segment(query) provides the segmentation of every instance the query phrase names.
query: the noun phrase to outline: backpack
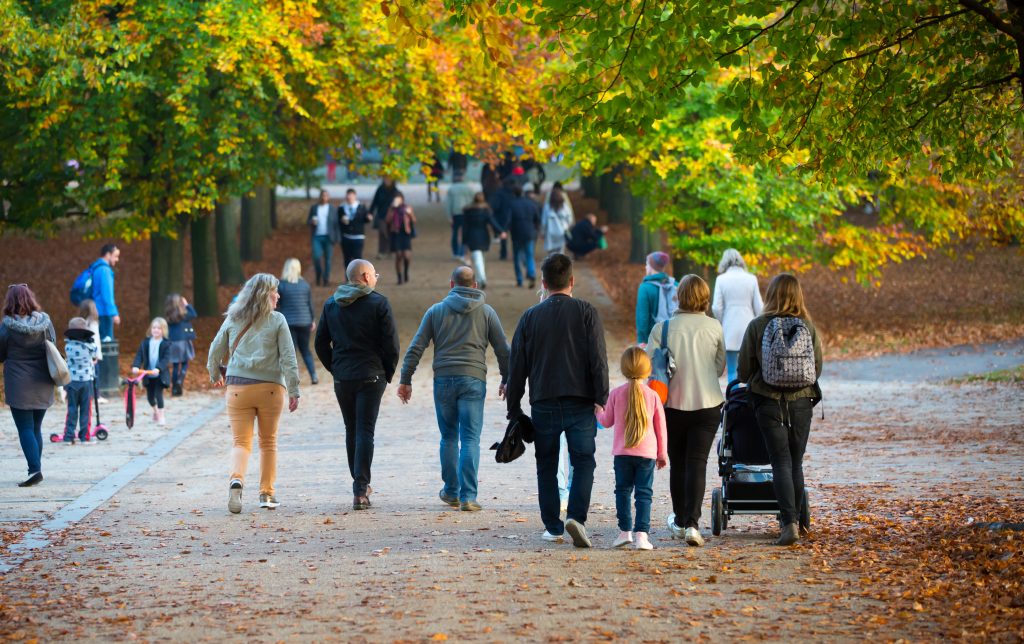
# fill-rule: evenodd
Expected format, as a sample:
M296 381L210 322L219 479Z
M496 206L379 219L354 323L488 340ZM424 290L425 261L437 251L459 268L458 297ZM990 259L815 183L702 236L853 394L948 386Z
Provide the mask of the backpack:
M651 375L648 380L648 386L657 393L663 404L667 403L669 383L676 371L676 366L673 355L667 344L669 320L666 320L662 325L660 346L656 349L651 357L652 367Z
M813 340L810 330L802 319L795 317L772 317L765 330L762 339L761 371L764 382L773 387L783 390L798 390L812 385L817 381Z
M657 284L658 290L658 304L654 319L655 324L669 319L678 307L678 297L677 286L671 277Z
M93 272L98 262L95 262L79 274L74 281L70 290L69 296L71 303L75 306L79 306L84 299L93 299Z

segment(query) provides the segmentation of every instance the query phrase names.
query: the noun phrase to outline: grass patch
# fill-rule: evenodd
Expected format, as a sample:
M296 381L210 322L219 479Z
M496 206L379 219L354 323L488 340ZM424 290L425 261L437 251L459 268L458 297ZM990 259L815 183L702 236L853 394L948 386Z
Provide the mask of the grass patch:
M976 374L954 379L950 381L955 384L976 383L998 383L1024 385L1024 365L1020 365L1014 368L995 371L983 374Z

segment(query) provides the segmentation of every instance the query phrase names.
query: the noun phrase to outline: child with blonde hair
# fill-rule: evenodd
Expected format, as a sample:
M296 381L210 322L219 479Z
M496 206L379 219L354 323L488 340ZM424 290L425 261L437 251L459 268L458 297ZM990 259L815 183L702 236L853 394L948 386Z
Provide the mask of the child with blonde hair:
M651 361L642 348L634 346L626 349L620 361L621 372L629 381L610 392L606 406L595 414L598 422L607 427L614 427L613 450L614 459L616 511L620 532L612 546L622 547L634 542L638 550L651 550L654 546L649 542L650 514L653 491L654 470L667 466L667 439L664 409L658 394L648 387L646 382L652 371ZM635 495L635 522L632 517L629 504L631 494Z
M163 390L170 387L170 363L169 359L170 343L167 337L169 333L167 321L161 317L157 317L152 320L147 338L142 341L132 364L132 374L145 373L143 381L147 394L147 399L153 411L153 420L160 426L166 425Z

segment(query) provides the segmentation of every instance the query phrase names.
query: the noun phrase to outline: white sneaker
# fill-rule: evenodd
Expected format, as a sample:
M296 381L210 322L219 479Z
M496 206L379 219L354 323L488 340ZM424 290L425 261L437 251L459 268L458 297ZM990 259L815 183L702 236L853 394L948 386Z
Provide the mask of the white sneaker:
M240 513L242 508L242 492L243 486L241 480L237 479L232 479L229 485L229 495L228 508L230 513Z
M678 526L675 522L676 515L672 513L666 519L667 528L669 529L672 539L684 539L684 530Z
M573 519L568 519L565 523L565 529L571 538L574 546L580 548L588 548L592 547L592 543L588 535L584 525Z
M564 543L564 535L555 535L546 530L542 535L542 539L549 542L558 543Z
M158 426L166 426L165 414L164 410L158 410L157 415L156 421Z
M647 533L643 532L635 532L635 548L638 550L653 550L654 546L650 543L649 538Z
M613 543L613 548L618 548L633 543L633 535L631 531L620 531L618 536Z
M704 545L704 540L697 528L691 527L685 529L684 535L684 539L689 546L699 547Z

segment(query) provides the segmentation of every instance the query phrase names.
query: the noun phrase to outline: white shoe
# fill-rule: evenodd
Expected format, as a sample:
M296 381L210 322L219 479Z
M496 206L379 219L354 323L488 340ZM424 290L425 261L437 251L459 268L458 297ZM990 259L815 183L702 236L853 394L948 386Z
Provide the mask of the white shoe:
M574 546L578 548L588 548L592 547L592 543L588 535L584 525L573 519L568 519L565 523L565 529L571 538Z
M229 495L228 508L231 513L240 513L242 508L242 492L243 486L241 480L237 479L232 479L229 485Z
M564 535L554 535L547 531L542 534L542 539L549 542L556 543L564 543Z
M633 535L631 531L620 531L618 536L613 543L613 547L616 548L622 547L627 545L633 543Z
M158 426L165 426L166 424L165 414L164 410L157 410L157 416L156 421Z
M654 546L650 543L649 538L647 533L643 532L635 532L635 548L638 550L653 550Z
M671 513L666 520L667 528L669 529L672 539L684 539L684 530L675 524L675 514Z
M684 535L684 539L689 546L699 547L704 545L704 540L697 528L691 527L685 529Z

